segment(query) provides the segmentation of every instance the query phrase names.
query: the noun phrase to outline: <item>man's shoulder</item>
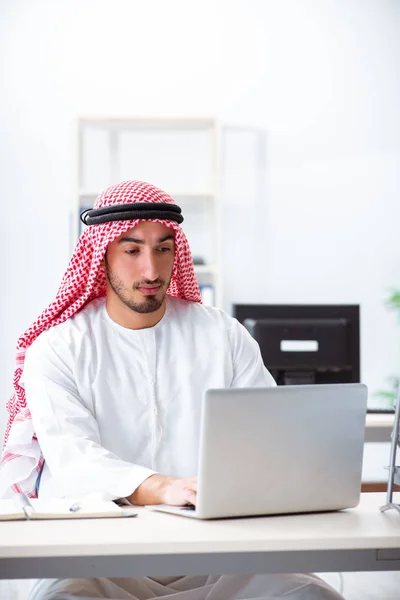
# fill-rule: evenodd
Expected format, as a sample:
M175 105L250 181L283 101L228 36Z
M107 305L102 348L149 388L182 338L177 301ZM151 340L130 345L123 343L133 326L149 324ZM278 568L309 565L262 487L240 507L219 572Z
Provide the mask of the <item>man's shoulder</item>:
M204 325L228 328L232 327L236 320L221 309L217 307L202 304L202 303L190 301L173 297L169 297L170 315L178 318L179 320L184 319L190 321L194 324Z
M81 338L91 331L100 317L102 308L105 302L103 298L94 300L89 303L81 310L61 323L51 327L42 333L36 338L28 349L28 353L32 355L38 352L42 353L49 348L55 349L70 346L72 341Z

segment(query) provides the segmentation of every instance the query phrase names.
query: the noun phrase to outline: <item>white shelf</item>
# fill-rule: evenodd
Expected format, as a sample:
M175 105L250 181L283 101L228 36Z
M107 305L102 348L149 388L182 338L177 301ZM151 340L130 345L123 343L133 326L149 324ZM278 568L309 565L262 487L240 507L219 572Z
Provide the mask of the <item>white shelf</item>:
M196 274L216 274L217 272L217 267L214 265L196 265L198 264L194 265L194 269Z
M169 194L176 200L182 199L195 202L200 201L206 200L208 201L212 201L216 200L216 196L214 194L207 192L203 193L199 192L193 193L189 193L187 194L183 192Z
M175 199L182 199L195 202L204 200L213 201L217 198L213 193L207 192L192 192L188 193L180 192L175 193L167 192ZM85 197L96 198L100 194L102 190L97 191L93 190L85 190L81 189L78 194L81 198Z
M102 191L86 190L79 190L79 196L82 197L97 197L101 192Z
M95 127L109 131L144 130L186 130L209 130L214 128L216 123L214 119L202 118L150 118L146 117L142 118L111 118L107 117L103 118L99 117L97 118L80 118L80 123L85 126Z

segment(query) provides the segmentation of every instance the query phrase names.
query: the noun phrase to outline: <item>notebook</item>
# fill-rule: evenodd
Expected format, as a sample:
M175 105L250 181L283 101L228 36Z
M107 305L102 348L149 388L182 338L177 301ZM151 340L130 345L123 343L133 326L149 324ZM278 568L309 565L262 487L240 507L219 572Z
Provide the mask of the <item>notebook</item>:
M0 521L5 520L23 520L72 519L95 518L132 517L138 515L134 511L134 507L130 505L120 506L113 501L97 500L84 501L54 498L50 499L28 499L22 494L17 494L10 499L6 499L0 500Z

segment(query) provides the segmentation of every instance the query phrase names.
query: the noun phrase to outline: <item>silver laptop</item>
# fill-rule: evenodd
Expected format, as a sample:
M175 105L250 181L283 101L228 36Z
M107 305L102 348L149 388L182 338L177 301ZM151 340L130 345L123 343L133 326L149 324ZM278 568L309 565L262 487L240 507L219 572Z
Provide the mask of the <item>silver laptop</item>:
M202 416L199 457L197 502L195 507L176 507L164 505L155 505L148 508L201 519L339 510L356 506L359 502L360 492L367 398L367 387L362 384L333 384L329 385L285 386L270 388L233 389L210 389L205 393Z

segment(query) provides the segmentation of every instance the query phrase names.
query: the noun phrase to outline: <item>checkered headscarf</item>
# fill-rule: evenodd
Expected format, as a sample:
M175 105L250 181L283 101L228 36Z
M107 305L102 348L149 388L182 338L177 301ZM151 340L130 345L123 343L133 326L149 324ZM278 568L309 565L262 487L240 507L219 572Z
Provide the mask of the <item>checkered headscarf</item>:
M16 492L23 492L31 497L35 497L35 485L37 476L43 466L43 457L33 428L30 412L27 406L24 389L20 384L26 350L40 334L50 328L63 322L78 312L89 302L106 294L106 273L100 266L108 245L126 231L136 226L142 219L134 220L114 221L88 226L79 239L55 299L19 339L17 345L16 369L14 373L14 392L7 405L9 417L6 429L1 467L0 498L10 487ZM195 275L191 253L185 234L177 222L170 220L151 219L171 227L175 232L175 258L172 276L167 294L194 302L202 302ZM112 205L142 202L175 204L173 198L159 188L141 181L126 181L110 187L99 195L94 205L96 209Z

